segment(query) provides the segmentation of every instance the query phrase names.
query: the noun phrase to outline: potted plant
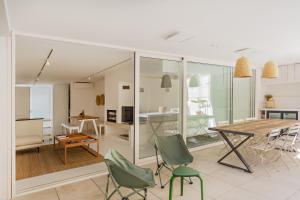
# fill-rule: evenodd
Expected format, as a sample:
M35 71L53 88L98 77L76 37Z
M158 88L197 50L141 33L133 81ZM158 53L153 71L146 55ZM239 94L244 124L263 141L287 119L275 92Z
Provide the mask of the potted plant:
M275 108L275 104L276 106L274 99L273 100L273 95L269 94L268 94L266 95L265 96L265 107L268 108Z

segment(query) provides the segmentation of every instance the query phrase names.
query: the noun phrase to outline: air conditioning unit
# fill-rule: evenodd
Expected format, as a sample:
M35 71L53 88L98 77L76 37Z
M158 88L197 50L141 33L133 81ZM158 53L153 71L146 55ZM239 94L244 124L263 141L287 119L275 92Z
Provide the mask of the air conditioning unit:
M75 82L74 84L73 82L74 88L79 89L87 89L94 88L94 84L91 82Z

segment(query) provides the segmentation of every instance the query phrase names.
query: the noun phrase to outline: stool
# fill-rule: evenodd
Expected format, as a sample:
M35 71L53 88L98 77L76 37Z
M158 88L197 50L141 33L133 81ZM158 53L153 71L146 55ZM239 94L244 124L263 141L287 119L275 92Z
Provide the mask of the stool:
M180 166L173 170L171 179L170 180L169 198L169 200L172 200L173 190L173 184L174 180L176 177L180 177L181 187L181 196L183 196L183 186L185 176L187 178L195 177L199 178L200 182L201 196L201 200L204 200L203 182L202 178L200 176L199 172L191 168L183 166Z

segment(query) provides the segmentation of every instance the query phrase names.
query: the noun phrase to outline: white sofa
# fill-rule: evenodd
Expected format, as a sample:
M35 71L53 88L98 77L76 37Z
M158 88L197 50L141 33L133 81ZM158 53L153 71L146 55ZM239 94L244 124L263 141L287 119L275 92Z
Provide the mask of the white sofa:
M40 119L22 119L16 120L16 150L21 150L33 148L38 148L38 151L41 145L43 145L43 119L39 118Z

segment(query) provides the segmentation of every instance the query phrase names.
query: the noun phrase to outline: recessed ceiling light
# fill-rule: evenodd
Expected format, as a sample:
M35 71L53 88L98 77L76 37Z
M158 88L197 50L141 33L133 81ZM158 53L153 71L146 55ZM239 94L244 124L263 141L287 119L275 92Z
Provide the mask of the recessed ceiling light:
M189 33L183 32L176 32L172 33L168 35L164 38L164 40L169 41L178 42L176 43L181 43L189 40L194 38L195 36Z
M247 52L251 50L250 48L240 48L242 49L238 49L233 52L235 53L243 53Z
M46 66L50 66L51 65L48 59L47 58L46 65Z

